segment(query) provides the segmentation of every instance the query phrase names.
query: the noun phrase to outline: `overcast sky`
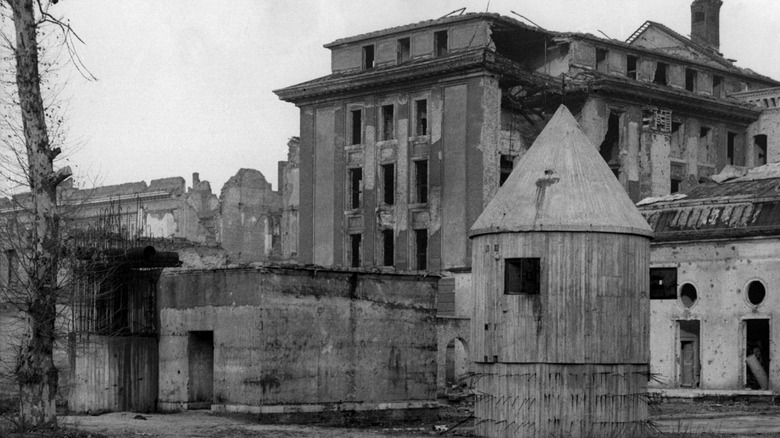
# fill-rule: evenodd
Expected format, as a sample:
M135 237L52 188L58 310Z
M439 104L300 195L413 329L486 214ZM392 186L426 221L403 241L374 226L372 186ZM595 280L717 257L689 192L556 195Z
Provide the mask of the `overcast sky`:
M489 1L411 0L352 1L328 0L177 0L155 1L61 0L51 11L67 19L87 45L78 48L84 62L98 80L89 82L72 73L62 78L67 84L69 141L80 145L68 162L82 181L96 180L101 185L183 175L191 186L191 173L197 172L217 190L242 167L259 169L277 189L277 161L286 159L286 142L299 134L299 116L296 106L280 101L271 91L330 73L330 51L321 46L338 38L434 18L465 6L469 12L485 12ZM548 30L602 33L623 41L646 20L658 21L687 36L690 32L690 2L683 0L490 0L489 11L509 15L515 10ZM725 0L721 13L721 50L727 57L737 59L739 65L780 80L780 0Z

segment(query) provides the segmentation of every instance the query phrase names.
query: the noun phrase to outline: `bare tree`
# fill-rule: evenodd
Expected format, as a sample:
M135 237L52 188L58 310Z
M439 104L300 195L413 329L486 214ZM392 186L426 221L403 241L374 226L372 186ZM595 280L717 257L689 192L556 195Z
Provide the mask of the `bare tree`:
M70 168L65 167L55 170L54 161L61 152L61 148L52 146L41 88L39 49L39 32L44 23L52 24L65 32L65 46L71 51L67 40L71 28L49 14L48 7L57 0L0 0L0 6L10 9L13 25L13 38L6 37L5 41L12 49L15 65L16 98L21 122L21 133L13 133L23 140L23 152L16 156L30 194L28 205L29 215L23 227L19 227L16 237L24 246L25 274L24 291L18 304L26 319L27 335L23 339L14 371L19 387L19 426L23 429L56 424L55 396L58 390L58 371L54 363L53 354L56 336L57 304L61 288L58 284L58 272L61 255L60 222L57 200L57 187L72 174Z

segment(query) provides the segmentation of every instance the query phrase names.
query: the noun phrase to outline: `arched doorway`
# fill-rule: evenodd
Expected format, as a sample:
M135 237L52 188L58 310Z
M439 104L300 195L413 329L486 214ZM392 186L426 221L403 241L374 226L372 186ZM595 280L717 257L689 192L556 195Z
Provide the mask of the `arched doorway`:
M445 366L445 383L448 391L453 388L465 383L464 378L468 373L469 369L468 356L468 348L466 342L460 338L454 338L447 344Z

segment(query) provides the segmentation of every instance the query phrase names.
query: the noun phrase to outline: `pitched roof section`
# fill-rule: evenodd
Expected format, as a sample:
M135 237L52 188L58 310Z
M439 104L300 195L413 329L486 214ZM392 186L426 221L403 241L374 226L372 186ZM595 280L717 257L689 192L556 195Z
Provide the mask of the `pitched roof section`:
M477 220L471 229L470 236L495 233L541 231L605 232L652 236L652 230L627 195L625 191L567 108L561 104L558 110Z

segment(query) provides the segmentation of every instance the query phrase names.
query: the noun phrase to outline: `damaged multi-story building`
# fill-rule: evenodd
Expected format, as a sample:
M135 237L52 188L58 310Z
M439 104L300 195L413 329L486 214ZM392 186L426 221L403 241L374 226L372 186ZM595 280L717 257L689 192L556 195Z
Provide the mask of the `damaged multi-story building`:
M345 38L324 45L331 53L331 74L276 91L277 96L300 107L298 258L301 263L441 272L442 278L438 294L439 384L467 370L469 319L472 311L471 284L471 250L467 232L560 103L567 105L633 201L688 190L729 165L748 167L780 160L780 143L766 131L778 133L772 114L751 102L752 94L780 86L780 82L740 67L719 53L720 0L695 0L691 5L691 38L656 22L647 21L624 42L581 33L551 31L494 13L465 13Z

